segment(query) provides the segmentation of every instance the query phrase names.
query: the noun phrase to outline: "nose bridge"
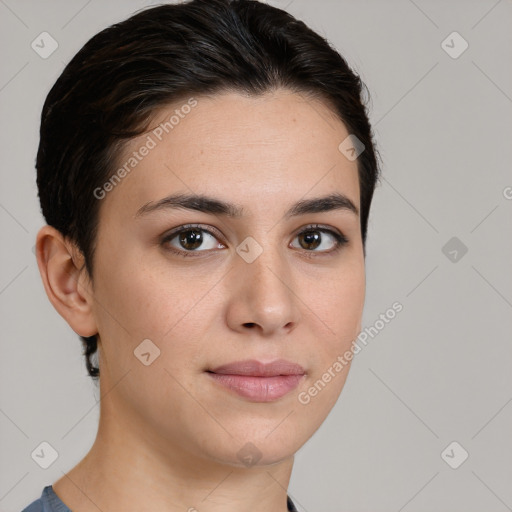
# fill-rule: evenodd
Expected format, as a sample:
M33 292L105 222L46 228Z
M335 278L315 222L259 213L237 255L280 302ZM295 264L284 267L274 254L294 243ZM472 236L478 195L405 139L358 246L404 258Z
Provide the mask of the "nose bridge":
M235 249L242 261L238 262L234 278L236 282L237 297L233 297L244 312L243 323L258 323L264 331L283 327L296 320L295 316L296 312L295 296L292 290L291 275L289 269L285 252L285 248L281 247L272 235L263 232L253 237L248 237Z
M253 236L248 236L236 249L237 253L244 261L242 268L243 275L253 280L255 284L266 286L272 286L272 283L277 280L281 287L285 285L282 281L289 281L285 251L279 244L272 232L268 233L263 231Z

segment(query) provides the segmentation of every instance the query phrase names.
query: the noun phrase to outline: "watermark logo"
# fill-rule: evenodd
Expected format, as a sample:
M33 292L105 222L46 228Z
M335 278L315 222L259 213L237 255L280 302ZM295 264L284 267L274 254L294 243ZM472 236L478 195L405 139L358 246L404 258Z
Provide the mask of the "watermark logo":
M258 243L255 239L249 236L242 241L236 248L236 252L248 263L252 263L258 257L263 253L263 249Z
M134 355L146 366L150 365L159 357L161 352L157 345L156 345L149 339L144 339L134 350Z
M454 31L447 36L441 43L441 48L453 59L457 59L466 51L469 46L468 42L461 36L458 32Z
M468 252L468 248L460 239L456 237L452 237L441 249L444 255L453 263L458 263L464 256Z
M441 453L441 458L453 469L458 469L467 459L470 456L463 446L456 441L452 441Z
M261 451L252 443L248 441L237 453L237 457L246 467L250 467L257 463L261 459L262 455Z
M359 138L353 134L352 134L347 137L339 144L338 149L349 161L355 161L361 153L365 150L365 146Z
M58 43L48 32L44 31L37 36L31 43L31 48L43 59L47 59L56 51L58 47Z
M57 459L59 455L55 449L49 442L43 441L32 451L31 456L34 461L43 469L49 468Z

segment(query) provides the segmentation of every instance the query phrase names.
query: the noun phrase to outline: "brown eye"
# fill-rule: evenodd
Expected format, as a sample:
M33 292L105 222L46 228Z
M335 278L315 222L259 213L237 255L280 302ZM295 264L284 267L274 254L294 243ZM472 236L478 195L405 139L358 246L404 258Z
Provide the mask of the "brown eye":
M184 231L178 234L179 243L183 246L182 247L188 250L194 250L201 246L203 242L202 230L196 229Z
M330 253L338 250L344 245L348 243L348 239L343 235L330 229L322 228L315 226L310 226L296 236L299 241L300 248L308 252L319 253ZM316 250L323 245L323 250Z
M318 231L304 231L298 235L299 239L304 241L299 244L304 248L308 250L316 249L322 242L322 238Z
M211 249L220 248L224 248L224 245L220 243L215 235L211 231L201 227L192 225L193 226L183 226L164 237L161 243L166 249L182 256L194 256L198 253L206 252Z

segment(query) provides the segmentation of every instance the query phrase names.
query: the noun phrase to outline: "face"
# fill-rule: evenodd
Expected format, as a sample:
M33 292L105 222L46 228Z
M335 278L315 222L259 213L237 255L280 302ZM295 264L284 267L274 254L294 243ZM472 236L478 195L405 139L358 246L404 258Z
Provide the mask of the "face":
M364 259L358 211L360 207L357 162L348 160L337 147L350 133L323 103L282 90L256 98L230 92L207 98L198 96L159 111L147 133L130 141L120 159L121 178L102 198L95 256L93 313L99 334L101 393L109 392L109 404L126 425L161 443L160 450L185 452L212 461L241 466L246 453L260 464L271 464L292 456L320 426L337 400L346 379L350 362L341 369L336 364L360 332L365 290ZM201 195L234 206L232 212L215 202L197 201L176 206L168 196ZM247 360L258 361L229 370L210 373L221 366ZM289 365L265 368L263 364L282 360L302 366L303 372ZM337 200L317 204L308 201L336 194ZM292 209L300 201L304 207ZM266 369L271 376L261 377Z

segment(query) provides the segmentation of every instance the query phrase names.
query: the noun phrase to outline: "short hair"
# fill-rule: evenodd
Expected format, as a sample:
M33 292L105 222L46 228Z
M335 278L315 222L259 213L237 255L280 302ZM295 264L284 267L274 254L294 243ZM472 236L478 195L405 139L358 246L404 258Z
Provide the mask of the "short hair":
M93 36L71 60L50 90L42 109L39 146L36 161L38 194L45 221L78 247L84 257L84 264L92 281L100 204L93 191L107 182L114 173L122 148L132 138L145 132L154 116L162 107L192 95L209 95L231 91L256 95L282 88L323 101L345 125L348 131L364 144L364 150L357 159L360 194L360 223L364 251L369 212L375 186L380 174L373 136L362 94L369 94L366 85L328 41L284 10L253 0L193 0L188 2L147 8ZM94 379L99 377L99 368L90 360L97 350L97 335L82 338L87 373Z

